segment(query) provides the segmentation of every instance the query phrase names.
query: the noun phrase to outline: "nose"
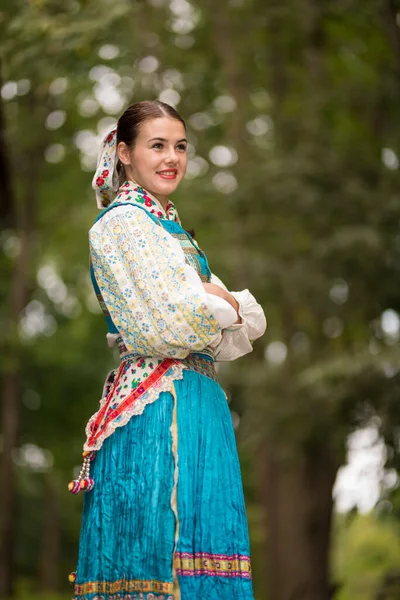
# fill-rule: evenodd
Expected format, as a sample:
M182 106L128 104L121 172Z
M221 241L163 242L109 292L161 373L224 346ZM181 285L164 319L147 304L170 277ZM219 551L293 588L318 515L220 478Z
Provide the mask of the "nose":
M167 155L165 159L165 162L169 164L175 164L178 162L179 158L176 152L175 148L171 147L173 148L170 148Z

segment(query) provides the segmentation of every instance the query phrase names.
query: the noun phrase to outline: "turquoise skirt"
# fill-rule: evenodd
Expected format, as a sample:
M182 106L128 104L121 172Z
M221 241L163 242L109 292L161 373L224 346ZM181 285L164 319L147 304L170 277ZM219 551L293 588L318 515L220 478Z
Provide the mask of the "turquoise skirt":
M224 392L218 383L204 375L191 370L184 370L183 379L175 381L175 395L165 391L139 415L134 417L105 440L92 465L92 471L95 487L85 494L79 549L74 600L253 600L250 563L248 530L239 463L231 416Z

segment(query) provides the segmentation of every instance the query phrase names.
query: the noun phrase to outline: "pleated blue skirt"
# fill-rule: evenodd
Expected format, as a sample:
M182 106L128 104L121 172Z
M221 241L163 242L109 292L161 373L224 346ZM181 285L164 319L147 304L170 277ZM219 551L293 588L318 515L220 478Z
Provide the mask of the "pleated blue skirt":
M92 465L95 488L85 493L74 600L253 600L250 566L248 530L239 462L231 417L225 394L218 383L195 371L185 370L183 379L175 381L175 395L164 391L155 402L146 406L142 414L134 417L105 440Z

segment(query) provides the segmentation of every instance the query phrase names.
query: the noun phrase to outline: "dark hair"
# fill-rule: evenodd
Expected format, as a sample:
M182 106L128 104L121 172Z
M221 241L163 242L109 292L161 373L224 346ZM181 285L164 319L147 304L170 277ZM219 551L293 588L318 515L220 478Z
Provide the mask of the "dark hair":
M153 101L143 101L137 102L128 107L118 120L116 141L117 147L120 142L124 142L130 149L133 149L138 135L141 124L148 120L165 117L169 117L180 121L186 129L186 125L184 120L174 108L163 102L157 100ZM118 159L117 168L121 185L126 180L125 170L123 164Z

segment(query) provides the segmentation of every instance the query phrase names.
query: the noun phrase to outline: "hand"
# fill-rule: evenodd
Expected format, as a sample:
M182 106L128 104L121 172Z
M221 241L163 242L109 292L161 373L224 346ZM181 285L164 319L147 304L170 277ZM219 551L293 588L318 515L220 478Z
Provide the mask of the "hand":
M225 299L226 299L226 295L229 294L225 289L220 286L216 284L205 282L203 282L203 285L207 293L210 293L221 297Z
M235 298L226 290L220 286L216 284L205 282L202 283L207 293L213 294L218 296L222 298L226 301L233 307L237 314L238 318L235 324L241 324L242 320L238 312L239 308L239 304Z

